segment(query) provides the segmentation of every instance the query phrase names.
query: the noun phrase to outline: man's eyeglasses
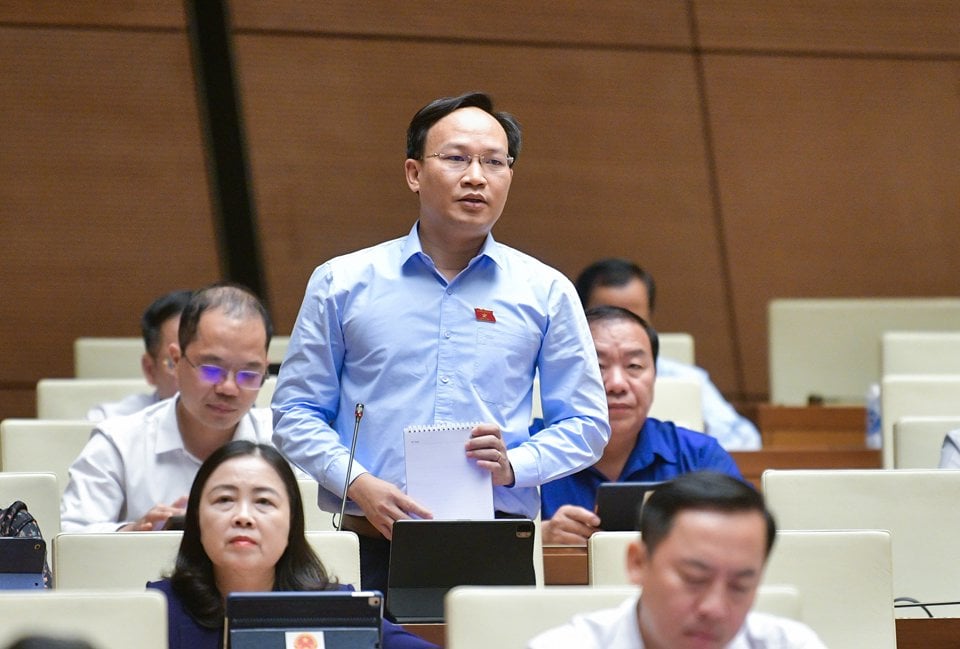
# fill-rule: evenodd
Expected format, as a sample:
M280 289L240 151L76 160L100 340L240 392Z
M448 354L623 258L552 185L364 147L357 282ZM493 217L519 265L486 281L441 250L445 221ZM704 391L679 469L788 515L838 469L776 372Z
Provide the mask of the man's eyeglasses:
M226 380L231 371L216 365L206 364L196 365L185 355L182 356L188 363L192 367L197 370L200 378L204 382L213 385L217 385ZM240 370L233 372L235 382L239 388L247 390L258 390L262 385L265 377L265 373L249 370Z
M434 153L423 157L427 158L436 157L444 168L452 172L464 172L469 168L475 158L479 160L484 173L502 173L507 171L512 165L515 159L511 156L500 154L478 154L474 155L459 153Z

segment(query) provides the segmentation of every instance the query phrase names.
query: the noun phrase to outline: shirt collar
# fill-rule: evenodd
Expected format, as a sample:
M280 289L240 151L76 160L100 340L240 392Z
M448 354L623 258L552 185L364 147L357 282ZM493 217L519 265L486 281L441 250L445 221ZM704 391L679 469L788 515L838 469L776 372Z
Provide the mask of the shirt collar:
M409 234L404 241L401 258L401 265L405 265L414 257L421 258L426 264L429 257L423 250L418 231L419 219L413 226ZM479 259L488 258L495 263L502 269L505 265L504 253L501 247L495 240L492 233L488 233L478 253L468 264L468 268L474 265Z
M638 435L637 443L626 468L631 469L635 464L641 467L652 465L655 456L659 456L666 462L674 465L678 460L676 450L657 432L660 421L648 416Z

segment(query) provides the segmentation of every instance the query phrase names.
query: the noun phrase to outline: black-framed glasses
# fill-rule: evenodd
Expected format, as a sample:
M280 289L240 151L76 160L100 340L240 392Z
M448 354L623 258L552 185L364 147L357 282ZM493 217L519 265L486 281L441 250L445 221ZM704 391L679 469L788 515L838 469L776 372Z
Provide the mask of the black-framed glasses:
M195 365L184 353L183 357L188 363L192 367L197 370L200 378L204 382L213 385L218 385L227 379L231 371L217 365L207 364ZM239 370L233 372L236 385L240 388L247 390L258 390L262 385L265 378L265 373L251 370Z
M513 165L514 157L502 154L477 154L453 153L437 153L423 156L427 158L436 157L444 168L452 172L464 172L469 168L475 158L479 160L484 173L504 173Z

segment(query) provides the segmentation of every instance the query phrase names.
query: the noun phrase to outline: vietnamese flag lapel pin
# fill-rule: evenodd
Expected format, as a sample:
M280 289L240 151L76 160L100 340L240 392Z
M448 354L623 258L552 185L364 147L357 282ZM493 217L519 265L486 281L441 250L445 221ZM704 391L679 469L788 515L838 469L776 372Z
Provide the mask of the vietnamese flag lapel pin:
M475 308L475 316L477 321L484 322L495 323L496 319L492 310L480 308Z

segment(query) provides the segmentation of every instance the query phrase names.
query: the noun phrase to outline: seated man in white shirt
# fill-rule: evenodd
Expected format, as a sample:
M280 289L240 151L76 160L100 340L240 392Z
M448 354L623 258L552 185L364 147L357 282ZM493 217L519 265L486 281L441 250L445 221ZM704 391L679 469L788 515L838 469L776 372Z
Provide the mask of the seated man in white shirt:
M168 353L171 344L176 344L180 316L191 295L190 290L178 290L163 295L150 304L141 317L141 329L145 347L145 351L141 358L141 369L147 382L156 388L153 393L134 394L118 401L99 404L90 409L86 416L89 421L98 422L110 417L131 414L157 402L172 396L177 393L177 381L173 362Z
M622 259L608 258L594 262L582 271L574 283L582 303L585 309L604 305L621 307L633 312L652 324L656 293L656 286L652 276L636 264ZM729 451L738 450L755 450L761 447L760 433L752 422L738 413L711 381L707 372L701 368L661 356L657 363L657 377L686 377L696 379L701 384L702 410L706 434L715 437L723 448Z
M750 612L777 529L761 495L752 487L730 476L712 472L686 473L658 487L642 507L639 538L627 548L627 570L631 580L643 590L618 607L575 616L571 622L538 635L529 644L528 649L680 649L689 647L723 649L821 649L825 647L813 630L799 622L762 613Z
M180 388L179 394L130 415L110 418L98 424L82 452L69 471L69 481L61 502L61 526L64 532L143 531L162 529L171 515L182 515L192 481L201 464L216 448L236 438L271 445L272 417L269 409L251 409L268 370L267 350L272 334L272 325L263 304L246 289L230 285L215 285L193 293L182 314L178 332L179 344L170 343L168 350Z

